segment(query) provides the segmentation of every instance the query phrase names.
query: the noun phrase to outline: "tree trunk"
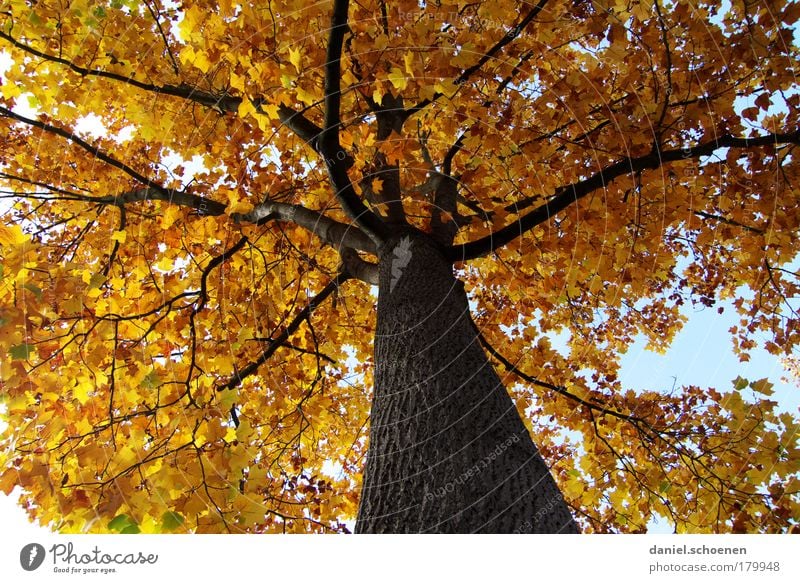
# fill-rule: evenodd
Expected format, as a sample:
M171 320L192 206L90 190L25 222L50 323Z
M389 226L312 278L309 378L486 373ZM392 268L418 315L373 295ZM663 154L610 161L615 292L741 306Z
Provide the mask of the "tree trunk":
M408 532L577 533L577 527L562 496L522 422L513 403L476 338L464 289L434 242L418 231L395 237L382 249L375 348L375 387L371 415L370 441L356 533Z

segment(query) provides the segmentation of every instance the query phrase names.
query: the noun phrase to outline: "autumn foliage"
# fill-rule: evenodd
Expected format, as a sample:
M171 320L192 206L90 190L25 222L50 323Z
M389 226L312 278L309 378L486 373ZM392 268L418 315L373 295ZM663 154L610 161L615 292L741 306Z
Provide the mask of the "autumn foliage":
M778 357L796 354L800 333L797 313L800 206L797 146L800 141L796 2L624 0L362 1L346 6L347 28L331 28L334 3L130 0L3 0L0 4L0 378L6 427L0 438L0 491L20 486L31 518L64 532L345 532L356 515L369 425L376 293L372 287L381 226L401 219L427 233L436 232L468 293L483 341L581 527L586 532L639 532L658 514L681 532L787 532L800 522L798 416L781 410L767 380L735 378L725 387L625 387L618 379L620 357L639 334L663 352L686 320L681 308L732 302L740 318L730 337L742 361L757 344ZM338 91L331 92L331 47L341 49Z

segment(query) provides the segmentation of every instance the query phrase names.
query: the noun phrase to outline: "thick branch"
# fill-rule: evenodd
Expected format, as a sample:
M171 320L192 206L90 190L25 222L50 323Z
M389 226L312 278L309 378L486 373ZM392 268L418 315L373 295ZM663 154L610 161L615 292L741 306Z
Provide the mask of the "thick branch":
M281 123L299 137L310 147L321 156L324 156L321 149L320 140L323 130L300 113L289 107L282 104L278 109L278 115ZM355 161L349 153L343 152L342 157L342 162L346 169L349 169Z
M326 56L324 97L325 111L323 142L336 140L338 146L338 130L340 122L340 113L341 93L340 89L341 67L341 55L343 46L344 36L348 29L347 21L348 17L349 0L334 0L334 4Z
M325 242L337 249L348 247L376 254L376 248L374 242L362 231L354 226L345 224L332 219L317 211L310 210L298 205L271 201L265 201L257 206L251 211L245 214L233 213L230 217L237 223L248 222L257 223L271 219L275 219L292 222L312 232Z
M374 169L364 175L360 181L361 190L365 199L374 205L381 205L386 212L386 218L389 223L396 224L406 224L406 218L402 203L402 195L399 168L397 164L389 164L384 154L378 151L374 159ZM380 180L381 184L380 190L376 191L374 185L376 179Z
M451 246L460 227L468 223L458 214L457 205L459 198L457 180L452 177L452 163L455 156L462 148L465 134L461 134L454 144L449 148L444 158L442 166L442 172L439 176L434 193L434 207L432 213L431 221L434 237L445 247Z
M309 145L313 149L318 152L320 151L319 144L319 138L324 130L288 106L282 104L278 109L279 118L281 122Z
M325 72L325 127L319 142L320 152L328 169L329 175L343 209L377 245L388 236L388 229L379 216L366 207L356 193L347 173L346 159L348 155L342 150L339 139L341 91L340 93L341 56L344 36L347 30L348 0L335 0L328 45Z
M224 214L226 206L225 204L196 195L176 190L153 187L133 190L122 194L102 197L86 197L85 200L104 204L113 204L119 206L130 203L151 200L160 200L182 206L186 206L197 210L200 214L218 216Z
M634 158L629 157L611 165L584 180L559 188L550 200L523 216L515 222L485 237L465 244L452 247L448 250L448 257L454 261L461 261L483 256L509 243L592 192L605 186L618 177L648 169L656 169L666 163L697 158L710 155L719 148L749 148L791 143L800 145L800 130L789 134L772 134L751 138L739 138L727 134L707 143L692 147L662 151L656 150L646 155Z
M364 176L361 181L362 192L365 199L372 204L380 204L385 211L388 222L397 225L402 225L407 223L402 201L399 166L388 162L385 155L378 150L374 159L374 171ZM367 95L365 97L372 111L375 112L377 124L377 139L379 143L385 143L394 131L398 134L402 133L403 117L403 99L401 95L395 96L389 93L383 96L382 104L378 104ZM382 189L378 191L373 190L372 182L376 176L382 181Z
M356 251L351 248L343 248L340 253L344 269L355 278L371 285L378 285L379 279L378 265L365 261L359 257Z
M434 197L434 206L432 210L431 223L432 234L437 241L447 248L452 244L461 223L457 210L458 190L458 182L449 175L441 175L441 179L438 183Z

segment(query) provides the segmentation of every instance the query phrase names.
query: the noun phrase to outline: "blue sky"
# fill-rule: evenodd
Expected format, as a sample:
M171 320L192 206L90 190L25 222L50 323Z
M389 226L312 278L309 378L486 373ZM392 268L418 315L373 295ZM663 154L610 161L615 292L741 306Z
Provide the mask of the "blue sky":
M691 385L727 390L732 388L732 382L738 375L752 381L766 377L774 384L775 393L771 398L778 401L780 409L797 414L800 407L800 388L781 379L787 376L781 361L758 346L750 352L750 361L741 363L731 348L731 339L727 329L738 323L738 317L728 303L724 314L718 314L716 307L695 311L689 310L685 312L689 320L666 353L662 355L646 350L644 340L637 341L623 357L620 379L623 385L634 388L668 390L673 386L677 387Z

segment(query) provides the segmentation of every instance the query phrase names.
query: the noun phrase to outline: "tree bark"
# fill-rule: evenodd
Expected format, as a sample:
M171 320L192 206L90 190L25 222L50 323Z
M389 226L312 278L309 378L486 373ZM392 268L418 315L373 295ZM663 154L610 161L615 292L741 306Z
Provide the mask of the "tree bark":
M478 342L463 284L454 277L452 264L445 258L441 247L419 231L392 236L381 250L375 357L375 387L371 415L370 440L356 533L413 533L436 532L463 533L575 533L579 531L560 492L493 367Z

